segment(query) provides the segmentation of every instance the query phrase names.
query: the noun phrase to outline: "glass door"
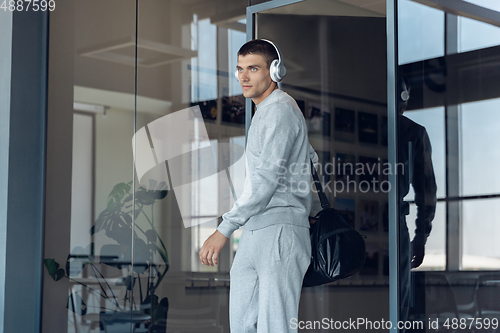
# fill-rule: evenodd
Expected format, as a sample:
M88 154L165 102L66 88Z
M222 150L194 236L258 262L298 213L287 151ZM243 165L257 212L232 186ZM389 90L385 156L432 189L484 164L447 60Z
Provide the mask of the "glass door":
M269 39L278 45L288 72L280 88L291 95L297 102L307 122L309 140L319 156L319 173L325 190L332 205L366 238L366 265L360 272L350 278L323 286L303 289L297 328L306 330L310 329L319 332L341 329L354 328L369 331L388 328L389 308L388 194L391 187L388 177L391 172L388 160L387 111L387 74L385 1L377 1L355 4L349 1L332 1L326 2L310 0L285 5L283 1L273 1L251 7L255 14L255 31L253 37Z
M401 279L401 317L425 322L425 331L456 330L463 332L493 331L498 329L500 310L498 301L499 293L500 248L497 241L498 229L496 209L500 195L500 184L496 167L499 151L496 143L498 139L500 88L498 81L500 77L495 65L499 60L500 35L499 6L497 2L484 0L454 1L444 6L437 5L437 1L399 0L397 4L398 48L398 91L397 96L399 108L399 160L410 173L399 186L402 208L400 249L407 248L413 251L412 270L401 268L400 274L405 274L405 280Z
M245 42L245 3L228 7L220 4L207 11L206 1L67 0L51 16L49 67L48 164L45 234L45 257L42 332L228 332L228 313L229 270L238 238L234 237L221 255L220 266L210 267L200 265L198 253L204 241L215 229L223 212L228 211L234 201L233 193L240 193L244 174L241 167L245 131L244 102L239 85L234 84L235 51Z

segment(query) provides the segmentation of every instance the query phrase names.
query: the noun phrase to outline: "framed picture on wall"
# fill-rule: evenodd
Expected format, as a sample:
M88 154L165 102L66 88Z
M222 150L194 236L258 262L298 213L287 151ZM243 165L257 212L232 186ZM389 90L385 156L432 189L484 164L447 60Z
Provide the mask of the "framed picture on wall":
M337 198L339 197L335 198L335 208L349 224L350 223L354 228L355 224L355 201L354 199L342 198Z
M366 242L366 256L365 265L360 272L360 275L378 275L379 263L379 254L380 252L378 243Z
M343 141L352 142L355 140L355 112L356 111L342 108L335 108L335 117L334 121L335 139Z
M378 123L376 114L367 113L363 112L358 112L358 134L359 142L365 143L376 144L378 143Z
M216 120L217 116L217 100L208 100L210 101L205 101L193 103L191 103L191 107L192 106L198 105L200 107L200 111L202 115L203 119L214 120Z
M373 232L378 230L379 221L379 217L378 202L376 201L360 201L359 207L360 215L359 213L360 221L360 225L359 229L363 231L371 231Z
M325 136L331 136L331 131L330 127L331 121L331 115L330 110L328 106L323 106L317 103L309 103L308 112L306 117L308 128L308 132L309 134Z

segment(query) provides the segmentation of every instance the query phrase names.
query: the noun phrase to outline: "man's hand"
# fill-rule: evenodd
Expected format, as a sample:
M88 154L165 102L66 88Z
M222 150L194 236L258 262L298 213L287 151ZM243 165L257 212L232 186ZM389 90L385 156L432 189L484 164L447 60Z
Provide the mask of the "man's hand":
M199 253L200 260L203 264L213 266L218 264L218 257L220 252L226 243L228 238L221 233L217 229L204 243Z
M411 268L415 268L419 267L422 263L424 258L425 252L425 239L423 236L419 237L421 235L416 235L412 241L411 244L412 255L411 264Z

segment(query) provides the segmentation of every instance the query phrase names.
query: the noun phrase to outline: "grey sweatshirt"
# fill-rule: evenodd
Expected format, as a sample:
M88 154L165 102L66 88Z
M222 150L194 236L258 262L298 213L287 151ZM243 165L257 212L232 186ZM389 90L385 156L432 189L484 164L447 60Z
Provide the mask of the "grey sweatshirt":
M223 220L217 229L228 238L232 233L244 224L246 230L255 230L274 224L283 223L309 227L308 217L311 209L311 188L310 157L316 166L318 158L316 153L309 143L305 120L298 106L293 98L281 90L276 89L268 97L258 104L248 132L246 150L246 176L242 193L235 203L231 210L222 216Z

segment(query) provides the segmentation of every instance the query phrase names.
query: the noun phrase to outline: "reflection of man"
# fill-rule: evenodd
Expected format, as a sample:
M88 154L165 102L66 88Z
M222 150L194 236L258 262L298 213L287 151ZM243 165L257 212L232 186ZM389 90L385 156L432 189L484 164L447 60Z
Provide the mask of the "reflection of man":
M241 226L245 225L231 270L230 307L230 324L232 333L245 332L272 333L291 332L290 321L298 316L298 307L303 277L310 262L310 246L308 217L311 204L310 187L302 184L311 184L310 172L296 172L292 165L309 165L310 156L317 164L317 156L309 144L305 120L294 99L278 88L277 83L284 74L284 69L279 69L281 59L273 43L261 40L253 40L243 45L238 53L237 77L241 84L244 96L253 100L257 107L248 135L246 150L246 167L247 171L243 193L229 212L223 215L223 220L216 231L205 242L200 252L200 262L209 265L217 264L220 251L232 233Z
M402 319L406 318L409 308L410 286L410 269L420 266L424 258L426 241L431 231L431 223L434 217L436 206L436 194L437 190L431 156L431 144L426 129L422 126L403 116L409 97L410 88L408 80L400 74L399 137L399 162L404 163L404 173L398 173L401 218L400 229L400 274ZM409 192L410 182L414 190L417 211L415 235L410 244L409 235L405 216L409 214L409 203L402 200Z

